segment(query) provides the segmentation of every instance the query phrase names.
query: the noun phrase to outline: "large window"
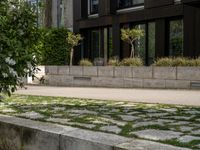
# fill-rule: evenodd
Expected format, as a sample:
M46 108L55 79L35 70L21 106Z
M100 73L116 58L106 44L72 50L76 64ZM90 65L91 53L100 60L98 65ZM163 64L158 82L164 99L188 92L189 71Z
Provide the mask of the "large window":
M96 65L99 65L106 64L109 58L113 57L113 53L112 32L112 28L111 26L109 27L104 27L82 31L84 38L82 47L83 49L82 54L82 58L87 58L92 61L94 61L95 66Z
M183 20L173 20L169 22L169 56L182 56L183 54Z
M118 0L118 8L120 9L132 7L137 6L143 5L144 4L144 0Z
M149 23L148 24L148 61L147 59L148 63L147 61L148 65L149 65L153 64L155 59L155 22L151 22Z
M92 30L91 33L91 44L90 42L91 46L91 51L92 57L93 59L98 58L102 58L103 56L103 54L100 48L101 33L100 30Z
M155 22L146 22L148 23L138 24L133 23L127 24L126 24L128 28L132 29L133 28L140 29L144 31L144 36L142 36L134 42L135 51L133 56L141 58L146 65L150 65L154 62L155 58ZM124 41L123 43L122 50L122 57L125 57L130 56L131 48L129 44L128 48ZM124 28L127 28L123 26L121 26Z
M108 43L107 41L108 45L108 58L110 58L114 56L113 51L113 40L112 31L112 27L109 27L108 30L109 30L108 33Z
M99 5L99 0L89 0L90 10L90 14L97 14L98 13Z
M145 63L146 59L146 49L145 45L146 41L146 35L145 31L146 25L144 24L138 24L140 25L136 25L134 28L140 29L144 31L145 35L141 37L137 40L135 42L135 56L142 58Z

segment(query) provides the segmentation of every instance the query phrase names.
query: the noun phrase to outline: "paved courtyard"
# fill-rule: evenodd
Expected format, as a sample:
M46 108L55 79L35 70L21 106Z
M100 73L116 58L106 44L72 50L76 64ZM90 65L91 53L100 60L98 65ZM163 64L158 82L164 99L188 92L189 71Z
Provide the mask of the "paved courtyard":
M68 125L85 129L115 134L127 137L131 137L135 138L148 140L192 149L200 149L200 107L176 105L156 104L149 104L120 101L109 101L82 99L59 97L28 96L26 95L14 95L10 98L8 97L0 103L0 113L29 119L60 124L64 125Z
M29 86L28 85L27 90L23 89L20 89L15 93L20 94L34 95L51 96L58 96L65 97L82 98L97 99L106 100L125 101L138 102L153 103L170 104L191 105L200 106L200 90L171 90L149 89L124 89L102 88L91 88L61 87L57 87L35 86Z

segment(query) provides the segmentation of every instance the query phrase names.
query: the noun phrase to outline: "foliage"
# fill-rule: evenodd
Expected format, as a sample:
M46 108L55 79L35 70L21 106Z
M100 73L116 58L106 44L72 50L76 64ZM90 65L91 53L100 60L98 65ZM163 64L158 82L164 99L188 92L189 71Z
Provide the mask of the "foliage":
M123 59L120 63L121 66L143 66L143 62L141 58L137 57L133 57L135 58L127 58Z
M69 45L69 46L73 48L74 47L79 45L79 43L82 39L81 35L80 34L76 34L71 32L68 32L67 41L67 42Z
M192 64L192 66L200 66L200 57L196 59L193 59Z
M80 34L77 34L70 32L69 31L66 39L68 44L69 44L70 50L70 67L72 65L73 57L74 47L78 46L80 41L82 40L82 38Z
M79 63L80 66L93 66L92 62L90 60L86 59L82 59Z
M38 30L35 24L36 22L36 17L34 9L27 3L23 1L9 0L1 0L0 3L0 61L0 91L9 94L9 95L17 89L17 86L22 86L22 77L26 77L28 73L30 75L36 71L36 67L37 63L35 57L37 55L37 51L34 50L34 46L37 44L39 37Z
M110 58L108 62L108 65L111 66L119 66L120 64L120 62L118 58L116 57L112 57L114 58Z
M183 57L168 57L164 58L161 58L156 61L155 62L153 65L158 66L165 66L169 67L184 66L200 66L200 58L194 59L187 58Z
M134 42L141 37L144 36L144 31L140 29L133 29L135 28L131 29L130 28L126 29L121 29L121 39L131 45L131 53L130 58L133 58L134 56L135 50L134 46Z
M62 65L69 64L69 46L66 42L66 34L68 34L68 29L62 28L56 29L58 28L55 28L51 29L40 29L40 33L42 34L42 38L40 40L40 44L37 45L38 51L42 52L39 59L42 65Z

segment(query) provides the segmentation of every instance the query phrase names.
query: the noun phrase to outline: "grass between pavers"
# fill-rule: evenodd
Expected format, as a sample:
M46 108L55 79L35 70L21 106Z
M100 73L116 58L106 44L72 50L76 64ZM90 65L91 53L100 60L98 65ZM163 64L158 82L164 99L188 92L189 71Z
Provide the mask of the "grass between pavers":
M113 101L109 101L86 99L82 99L59 97L36 96L20 95L12 95L12 97L6 97L0 104L0 113L10 115L26 118L32 118L21 114L33 112L37 113L35 117L31 119L47 122L57 123L59 124L72 126L97 131L112 133L128 137L137 137L134 132L148 129L165 130L169 130L177 132L181 132L185 135L193 135L191 130L185 132L180 130L180 127L185 126L192 126L196 130L200 130L200 107L190 106L173 105L157 104L153 104ZM181 143L176 139L170 139L172 140L160 141L156 141L163 143L182 147L186 147L194 149L200 149L198 146L200 142L196 140L191 141L187 143ZM149 124L134 127L135 124L139 124L143 122L152 122L152 121L156 124ZM176 125L171 124L171 122L183 122L189 123L185 125L180 123ZM101 129L102 127L106 127L113 126L116 128L108 128L106 131ZM164 120L163 124L159 125L155 122L163 121ZM37 114L42 115L37 118ZM172 118L177 115L179 117Z
M164 144L168 144L180 147L185 147L190 148L194 150L199 150L200 148L197 146L195 146L200 144L200 140L193 140L190 142L186 143L182 143L175 139L172 140L160 141L160 142Z

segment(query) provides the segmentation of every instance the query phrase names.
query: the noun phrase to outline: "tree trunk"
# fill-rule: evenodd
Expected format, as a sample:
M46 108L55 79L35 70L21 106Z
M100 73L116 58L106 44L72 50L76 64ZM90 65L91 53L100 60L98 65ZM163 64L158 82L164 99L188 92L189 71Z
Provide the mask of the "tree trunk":
M134 48L134 44L131 44L131 53L130 58L133 58L134 56L134 50L135 52Z
M74 65L73 64L73 53L74 49L72 48L71 47L70 56L70 66Z

